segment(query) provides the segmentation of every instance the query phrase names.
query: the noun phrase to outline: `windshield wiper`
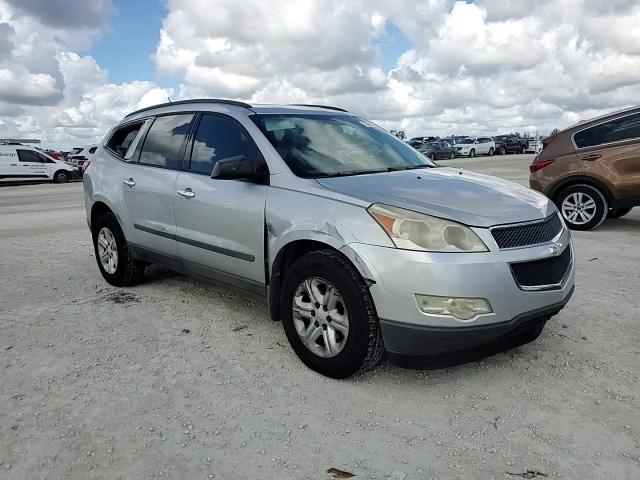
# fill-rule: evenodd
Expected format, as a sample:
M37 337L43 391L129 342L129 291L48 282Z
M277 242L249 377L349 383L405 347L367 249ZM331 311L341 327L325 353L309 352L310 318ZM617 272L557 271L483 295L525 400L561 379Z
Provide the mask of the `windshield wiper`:
M348 171L320 174L313 178L326 178L347 176L351 176L369 174L382 173L390 171L387 167L384 169L369 170L357 171Z

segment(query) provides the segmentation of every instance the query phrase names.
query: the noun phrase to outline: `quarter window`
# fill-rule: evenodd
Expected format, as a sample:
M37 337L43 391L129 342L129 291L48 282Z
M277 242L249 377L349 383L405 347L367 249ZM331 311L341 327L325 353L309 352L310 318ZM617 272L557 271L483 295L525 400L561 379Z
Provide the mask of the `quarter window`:
M177 170L181 169L181 161L180 152L185 138L188 133L193 114L182 114L178 115L169 115L157 117L150 128L143 145L139 162L143 164Z
M119 156L125 159L129 159L132 155L144 125L145 121L141 121L125 125L117 130L116 130L107 143L106 147Z
M194 173L210 175L213 167L218 160L236 156L243 155L252 162L257 160L259 156L259 150L244 128L237 121L225 116L204 114L201 118L193 144L190 166L190 171Z
M575 145L579 148L583 148L622 141L640 137L640 114L636 114L615 119L602 124L591 127L576 133L574 136Z

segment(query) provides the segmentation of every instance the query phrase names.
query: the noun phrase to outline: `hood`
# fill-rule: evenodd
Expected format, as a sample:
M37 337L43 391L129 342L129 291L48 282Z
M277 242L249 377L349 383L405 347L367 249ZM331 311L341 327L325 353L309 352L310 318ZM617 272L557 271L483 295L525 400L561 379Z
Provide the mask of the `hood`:
M473 172L451 168L426 168L424 169L330 178L323 178L316 180L323 186L337 192L369 202L386 204L456 221L472 226L485 227L502 224L530 221L544 218L557 209L544 195L512 182Z

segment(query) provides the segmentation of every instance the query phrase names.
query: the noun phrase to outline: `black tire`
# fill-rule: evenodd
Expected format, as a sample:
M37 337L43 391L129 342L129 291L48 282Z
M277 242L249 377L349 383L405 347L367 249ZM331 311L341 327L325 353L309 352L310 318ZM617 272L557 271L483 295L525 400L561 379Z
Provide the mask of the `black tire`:
M63 170L58 170L60 171L56 171L53 177L53 181L56 183L68 183L71 175L70 172Z
M116 218L110 211L99 216L92 226L92 233L95 257L99 268L102 275L107 282L114 286L120 287L133 285L138 283L142 280L145 268L145 264L132 258L124 235ZM108 273L104 268L100 260L98 250L98 237L99 233L103 227L108 228L113 235L117 246L118 262L114 273Z
M608 209L608 203L606 198L599 189L591 185L585 184L579 184L570 186L559 192L555 197L555 202L569 228L573 230L580 230L584 231L593 229L602 224L607 217ZM563 209L563 204L572 194L582 194L593 200L595 204L595 211L591 220L584 223L574 223Z
M625 208L613 209L609 209L608 213L607 218L612 219L617 219L622 217L628 214L634 208L632 207L627 207Z
M285 332L294 351L306 366L328 377L340 379L369 370L379 362L384 353L384 345L376 311L367 285L353 265L344 256L333 250L328 249L309 253L298 259L285 273L280 301L281 318ZM320 357L306 347L295 328L292 309L293 298L299 285L305 280L318 275L325 279L338 290L344 302L349 318L349 331L343 348L337 355L327 358Z
M493 156L494 154L494 149L492 146L489 150L488 154L489 156Z
M521 154L526 154L527 152L527 148L524 146L522 146L521 149Z
M471 149L469 153L469 157L472 158L474 158L476 155L475 149Z
M449 158L450 159L455 159L456 157L456 156L455 152L451 152Z
M499 150L499 154L501 155L505 155L507 153L505 148L503 147L502 146Z
M429 156L430 160L435 161L436 159L436 157L434 153L433 153L429 154Z

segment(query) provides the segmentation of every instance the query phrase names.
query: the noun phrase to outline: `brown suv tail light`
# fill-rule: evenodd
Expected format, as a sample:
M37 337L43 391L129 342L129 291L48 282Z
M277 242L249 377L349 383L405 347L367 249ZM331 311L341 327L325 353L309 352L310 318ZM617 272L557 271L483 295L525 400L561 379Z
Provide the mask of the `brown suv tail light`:
M546 160L534 160L534 161L529 167L530 172L533 173L547 166L552 164L556 160L550 159Z

